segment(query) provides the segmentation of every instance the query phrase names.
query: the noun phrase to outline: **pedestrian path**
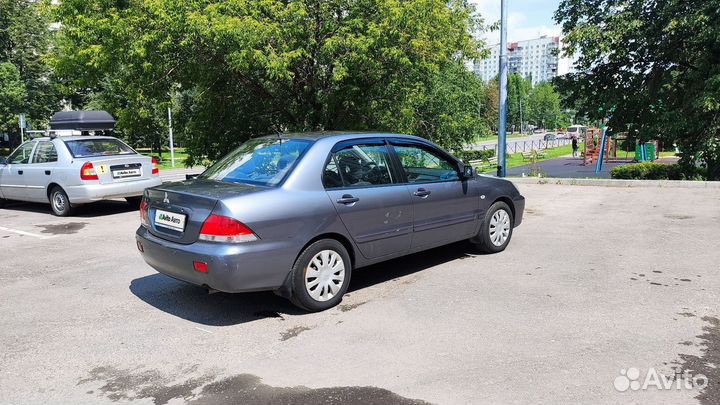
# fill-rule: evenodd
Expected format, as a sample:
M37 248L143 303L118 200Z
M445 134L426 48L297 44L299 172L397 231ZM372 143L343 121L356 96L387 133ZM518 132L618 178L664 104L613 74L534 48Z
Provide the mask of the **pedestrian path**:
M181 181L186 179L186 174L198 174L202 173L206 168L199 166L198 167L188 168L174 169L160 170L160 176L163 182L168 182Z

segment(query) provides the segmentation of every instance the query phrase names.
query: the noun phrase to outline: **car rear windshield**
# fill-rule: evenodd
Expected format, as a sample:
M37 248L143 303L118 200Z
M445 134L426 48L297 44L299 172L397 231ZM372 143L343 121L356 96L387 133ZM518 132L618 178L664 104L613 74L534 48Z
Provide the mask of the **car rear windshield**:
M77 140L65 141L68 148L71 153L75 158L131 154L135 154L136 152L124 143L116 139L83 139L81 140Z
M307 140L293 139L272 139L262 138L248 141L213 165L202 174L200 178L233 183L243 183L268 186L274 186L280 183L290 171L296 162L303 154L311 142Z

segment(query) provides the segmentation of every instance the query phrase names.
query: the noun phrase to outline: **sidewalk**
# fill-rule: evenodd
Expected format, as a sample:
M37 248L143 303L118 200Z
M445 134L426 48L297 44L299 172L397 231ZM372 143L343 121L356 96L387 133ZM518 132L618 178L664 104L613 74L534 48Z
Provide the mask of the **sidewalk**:
M163 182L169 182L182 181L186 179L186 174L198 174L202 173L205 169L203 166L197 166L199 167L174 169L160 170L160 176Z

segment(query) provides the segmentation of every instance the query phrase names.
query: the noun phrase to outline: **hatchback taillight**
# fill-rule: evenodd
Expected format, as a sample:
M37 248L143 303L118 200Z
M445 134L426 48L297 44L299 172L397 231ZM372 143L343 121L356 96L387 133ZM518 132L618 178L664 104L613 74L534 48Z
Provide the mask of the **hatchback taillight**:
M82 180L99 180L95 169L92 163L90 162L85 162L81 168L81 171L80 176Z
M152 170L152 175L158 175L159 173L159 167L157 159L154 157L153 156L151 160Z
M237 220L227 217L215 214L211 214L204 223L200 232L199 239L207 241L217 242L238 243L254 241L258 239L256 235L246 226Z
M143 197L141 201L139 209L141 222L141 225L146 228L150 228L149 218L148 211L148 205L147 200Z

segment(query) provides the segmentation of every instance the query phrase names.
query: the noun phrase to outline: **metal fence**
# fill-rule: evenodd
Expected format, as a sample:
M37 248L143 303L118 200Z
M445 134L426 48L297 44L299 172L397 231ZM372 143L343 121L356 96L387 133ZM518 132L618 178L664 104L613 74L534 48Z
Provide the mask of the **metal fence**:
M548 141L542 140L508 141L506 149L507 153L517 153L530 152L534 150L541 150L560 147L571 144L573 140L569 139L557 139ZM496 143L491 145L484 145L475 147L474 149L481 150L494 149L497 156L498 146ZM579 140L580 144L583 141Z

